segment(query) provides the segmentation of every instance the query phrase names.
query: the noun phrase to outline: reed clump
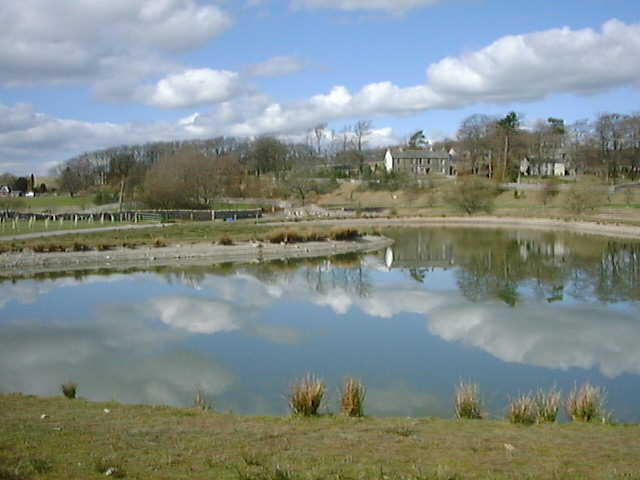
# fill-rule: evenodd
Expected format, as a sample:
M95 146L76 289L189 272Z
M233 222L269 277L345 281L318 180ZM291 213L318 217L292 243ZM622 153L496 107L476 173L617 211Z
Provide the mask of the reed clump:
M351 241L359 239L361 236L360 232L354 228L344 227L346 228L338 228L332 229L329 236L332 240L341 241Z
M356 379L352 378L346 378L343 384L341 392L341 410L343 414L352 417L360 417L364 415L364 403L366 395L366 388L363 383Z
M588 422L600 420L606 418L604 407L606 396L604 389L593 385L588 381L579 387L576 384L568 397L565 405L568 417L573 421Z
M538 421L539 414L536 399L532 394L523 394L511 400L508 407L507 418L510 423L528 425L532 425Z
M225 235L218 240L218 244L222 246L230 246L234 245L232 238L226 235Z
M455 411L457 419L482 419L480 393L479 385L475 383L469 383L461 381L456 389L455 400Z
M67 381L63 383L62 383L60 387L63 394L66 398L70 399L74 399L76 398L77 390L77 383L72 381Z
M326 391L326 385L322 379L315 375L309 374L295 381L291 385L288 399L289 401L289 406L293 414L305 416L312 416L317 415Z
M557 419L558 414L562 399L562 395L555 387L547 391L539 390L534 396L538 414L538 423L554 423Z
M293 243L298 243L304 241L305 239L304 235L297 231L293 229L282 229L272 232L266 236L267 241L273 244L278 244L282 243L286 244Z

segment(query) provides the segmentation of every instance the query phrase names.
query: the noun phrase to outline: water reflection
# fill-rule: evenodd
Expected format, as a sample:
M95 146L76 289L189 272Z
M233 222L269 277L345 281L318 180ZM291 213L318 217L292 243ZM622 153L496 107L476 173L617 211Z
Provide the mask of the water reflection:
M397 242L390 250L366 257L351 256L239 266L229 265L67 277L20 280L0 284L0 390L54 395L62 381L70 378L80 383L80 393L91 398L133 402L189 405L196 387L214 396L218 408L253 413L285 413L283 395L291 379L308 371L319 372L335 387L345 374L358 375L369 385L369 413L391 415L449 415L452 386L461 378L475 378L490 392L489 403L498 412L504 395L556 383L569 388L575 380L589 377L632 399L640 395L640 357L636 345L640 342L638 244L570 234L462 229L390 230ZM636 419L633 407L622 400L615 406L624 419Z

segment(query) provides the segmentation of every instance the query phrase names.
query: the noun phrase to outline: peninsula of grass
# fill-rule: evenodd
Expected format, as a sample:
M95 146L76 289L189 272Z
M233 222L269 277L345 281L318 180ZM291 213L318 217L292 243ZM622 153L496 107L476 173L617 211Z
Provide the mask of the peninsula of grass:
M208 243L222 245L231 245L246 242L285 243L297 243L315 241L335 240L340 241L355 240L362 234L373 231L367 228L357 229L346 227L334 227L321 225L293 224L287 228L250 222L187 222L130 230L107 230L90 233L74 233L45 237L0 242L0 253L30 251L41 253L73 251L105 251L120 248L132 248L146 247L157 248L166 246L201 243Z
M199 408L188 409L92 402L81 399L70 401L65 397L45 398L16 394L1 394L0 402L0 479L61 479L78 478L95 479L107 476L136 479L313 479L378 479L401 480L452 479L632 479L640 470L639 425L605 425L597 423L544 424L530 426L514 425L506 421L421 418L379 418L338 415L267 417L233 415Z

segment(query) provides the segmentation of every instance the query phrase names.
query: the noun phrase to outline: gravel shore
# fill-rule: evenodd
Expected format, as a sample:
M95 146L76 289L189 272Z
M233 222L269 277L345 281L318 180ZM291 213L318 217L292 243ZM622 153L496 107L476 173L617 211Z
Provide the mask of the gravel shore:
M109 268L151 268L161 266L209 265L230 262L246 263L282 259L316 257L355 252L369 252L379 250L392 244L392 240L378 236L366 236L356 241L329 241L294 244L246 243L228 246L223 246L210 243L179 244L158 248L142 247L134 249L121 248L100 252L96 251L82 252L47 253L24 252L20 253L7 253L0 255L0 269L2 276L25 275L47 272L100 269Z

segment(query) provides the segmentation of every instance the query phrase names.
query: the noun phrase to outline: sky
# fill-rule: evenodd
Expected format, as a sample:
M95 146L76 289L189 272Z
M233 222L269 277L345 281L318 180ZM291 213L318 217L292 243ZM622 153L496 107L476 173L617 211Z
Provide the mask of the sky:
M502 116L512 110L522 114L527 123L553 116L570 122L608 112L631 113L640 111L640 0L619 0L307 0L1 0L0 5L0 172L47 174L54 165L82 152L126 144L232 135L252 138L261 135L277 135L290 140L303 139L308 130L322 123L337 131L359 120L372 121L371 147L399 143L420 128L432 139L454 136L462 119L476 112Z

